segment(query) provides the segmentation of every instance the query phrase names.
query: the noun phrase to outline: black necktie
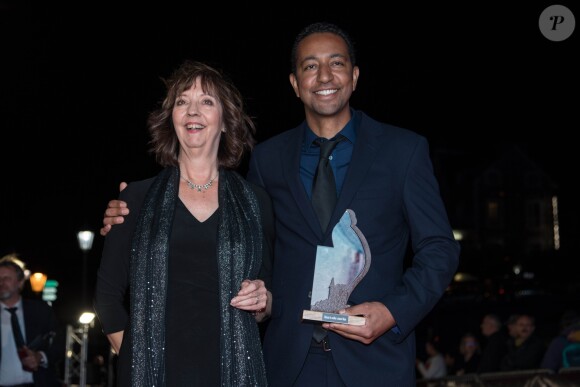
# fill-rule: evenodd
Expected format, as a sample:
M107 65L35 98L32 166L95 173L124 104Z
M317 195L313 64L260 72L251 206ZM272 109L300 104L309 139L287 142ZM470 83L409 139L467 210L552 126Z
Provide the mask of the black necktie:
M312 189L312 203L316 213L317 213L322 230L326 231L329 221L337 200L335 180L329 160L330 155L335 147L344 137L340 136L330 140L319 138L314 142L320 146L320 157L316 173L314 177Z
M11 314L11 322L13 334L16 344L16 345L18 349L22 348L25 344L20 327L16 313L17 307L12 307L10 308L6 308Z
M314 177L312 192L312 203L316 213L317 213L322 230L326 231L329 222L337 200L335 178L330 163L329 158L336 145L345 137L339 136L329 140L319 138L314 142L320 146L320 157L316 173ZM321 342L327 334L327 331L319 325L314 325L313 338L317 342Z

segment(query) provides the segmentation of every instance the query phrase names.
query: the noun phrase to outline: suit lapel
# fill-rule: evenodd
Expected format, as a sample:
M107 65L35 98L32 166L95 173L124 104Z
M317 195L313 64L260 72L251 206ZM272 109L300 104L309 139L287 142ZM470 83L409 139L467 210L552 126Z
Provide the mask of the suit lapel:
M304 135L304 124L294 129L293 134L281 155L285 181L289 182L289 190L301 214L317 239L322 238L322 231L317 217L310 200L304 188L300 175L300 158Z
M381 147L382 139L380 139L382 131L377 130L377 126L372 124L364 115L357 130L357 137L351 160L336 207L331 220L332 224L336 224L339 218L346 210L361 186L372 163L376 159L377 153Z
M28 335L31 335L31 327L32 321L33 319L29 316L31 312L31 304L26 299L22 299L22 311L24 320L25 330L24 335L25 333L26 340L25 340L28 344L32 338Z
M331 218L330 225L335 225L346 210L362 184L371 165L381 147L382 139L384 132L364 115L357 130L357 138L348 170L336 207ZM305 129L303 124L295 129L292 136L281 154L285 181L289 182L289 190L301 214L306 221L316 239L313 243L319 243L322 238L327 239L334 227L329 226L324 236L321 229L315 212L303 186L299 171L300 163L300 157Z

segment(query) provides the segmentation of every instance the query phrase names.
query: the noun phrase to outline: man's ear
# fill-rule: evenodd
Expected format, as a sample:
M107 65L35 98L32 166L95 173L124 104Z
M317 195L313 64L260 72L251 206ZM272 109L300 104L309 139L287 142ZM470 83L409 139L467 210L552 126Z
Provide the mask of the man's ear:
M358 66L354 66L353 71L353 91L357 90L356 89L357 84L359 75L359 68Z
M294 73L290 73L289 78L291 85L292 86L297 97L300 98L298 83L298 82Z

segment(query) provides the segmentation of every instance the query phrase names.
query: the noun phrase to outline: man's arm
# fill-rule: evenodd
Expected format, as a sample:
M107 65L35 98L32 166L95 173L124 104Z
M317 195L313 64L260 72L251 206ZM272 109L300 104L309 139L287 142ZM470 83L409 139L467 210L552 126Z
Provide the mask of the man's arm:
M119 200L110 200L107 208L105 211L103 221L103 226L100 230L100 235L106 236L111 229L112 226L116 224L120 224L124 222L124 216L129 214L129 210L127 206L126 202ZM119 188L120 191L122 191L126 188L127 184L126 182L121 182Z

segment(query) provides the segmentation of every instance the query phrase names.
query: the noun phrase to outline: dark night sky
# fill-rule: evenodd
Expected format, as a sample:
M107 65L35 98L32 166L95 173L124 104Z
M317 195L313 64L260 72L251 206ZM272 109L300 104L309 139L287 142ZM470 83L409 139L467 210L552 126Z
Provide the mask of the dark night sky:
M351 104L378 119L425 134L433 148L465 151L480 158L483 164L492 161L504 144L518 144L559 184L563 197L573 200L578 197L574 173L576 146L571 139L578 126L578 60L573 58L572 47L578 47L578 30L567 41L555 43L544 38L537 27L540 13L549 3L516 7L430 5L425 7L380 4L380 10L357 3L344 8L328 7L321 11L294 2L283 12L243 5L239 9L182 7L125 11L117 9L40 9L28 3L0 4L0 126L1 132L0 255L17 252L33 271L44 271L61 283L56 308L63 313L78 301L82 255L76 241L76 231L85 226L98 232L107 201L117 196L119 182L145 178L157 172L157 166L147 152L146 115L164 95L160 79L186 58L206 61L224 69L242 91L251 114L256 117L259 141L298 124L302 119L302 105L295 97L288 82L290 46L297 31L311 21L324 20L335 22L350 31L356 43L361 76ZM103 240L97 235L90 257L90 281L94 280Z

